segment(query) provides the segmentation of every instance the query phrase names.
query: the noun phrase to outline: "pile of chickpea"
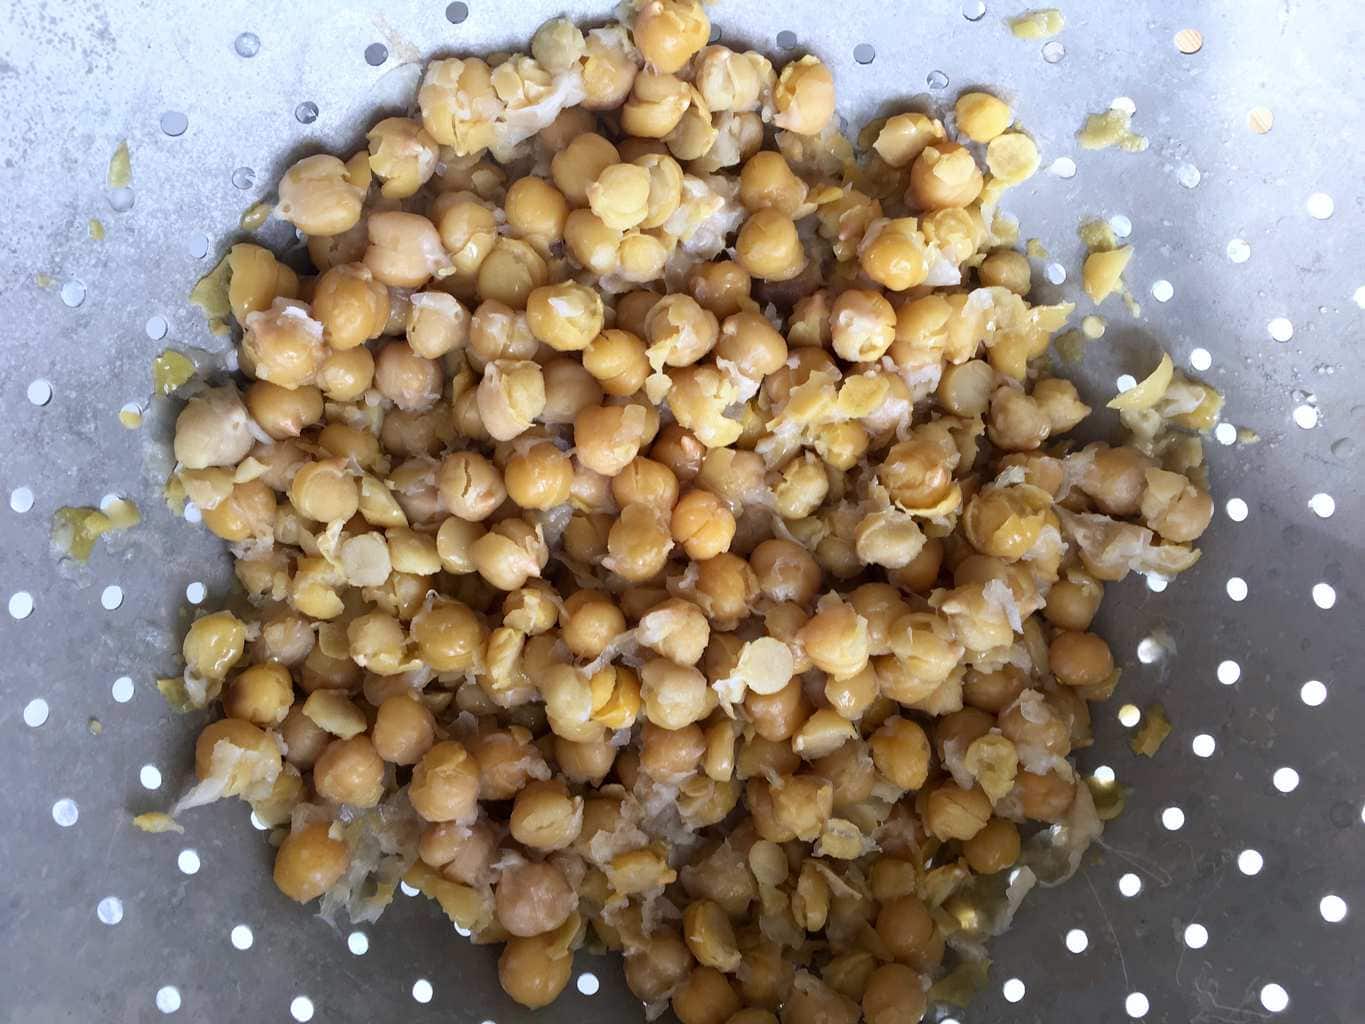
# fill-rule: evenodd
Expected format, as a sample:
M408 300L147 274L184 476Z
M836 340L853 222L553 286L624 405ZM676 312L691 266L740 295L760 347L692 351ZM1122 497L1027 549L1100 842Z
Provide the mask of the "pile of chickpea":
M565 988L579 946L622 950L630 989L654 1012L669 1003L682 1024L912 1024L970 917L971 884L1021 863L1021 835L1090 806L1068 754L1091 742L1088 702L1107 698L1118 678L1108 643L1088 630L1109 580L1188 567L1212 512L1193 429L1209 395L1189 380L1124 416L1146 427L1132 445L1075 447L1061 437L1091 412L1068 381L1046 376L1042 358L1071 306L1030 306L1030 265L993 209L1003 189L1036 169L1037 152L1000 99L975 92L958 101L956 128L985 151L987 170L931 116L899 113L864 132L860 157L836 129L831 72L811 55L776 70L765 57L708 44L711 24L698 0L643 0L626 23L584 33L562 18L540 28L527 55L437 60L428 67L412 118L384 118L352 157L309 156L283 175L276 212L303 235L315 271L301 276L255 244L234 245L227 259L243 381L200 390L176 421L177 483L236 555L242 607L200 616L184 637L185 693L224 712L197 740L198 797L241 796L277 834L276 885L297 902L363 890L381 907L401 873L483 943L502 943L501 984L523 1006L546 1006ZM389 873L368 881L356 850L381 823Z

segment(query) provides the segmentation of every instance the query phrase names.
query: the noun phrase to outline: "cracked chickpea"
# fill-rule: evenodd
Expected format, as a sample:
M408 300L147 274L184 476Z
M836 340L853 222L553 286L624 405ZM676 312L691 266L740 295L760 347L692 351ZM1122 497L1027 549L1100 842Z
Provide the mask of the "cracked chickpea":
M807 257L793 220L778 210L768 206L756 211L744 222L735 245L736 259L745 270L755 277L769 281L787 281L799 275L807 266Z

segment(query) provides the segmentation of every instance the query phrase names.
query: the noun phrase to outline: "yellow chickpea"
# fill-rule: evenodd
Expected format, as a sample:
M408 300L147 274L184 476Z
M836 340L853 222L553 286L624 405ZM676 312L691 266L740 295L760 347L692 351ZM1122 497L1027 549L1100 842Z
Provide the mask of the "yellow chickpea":
M331 352L319 365L316 375L316 384L330 400L340 402L354 401L372 386L375 367L374 358L369 349L359 347L347 350Z
M630 96L621 108L621 124L624 131L633 136L651 139L662 139L676 128L691 103L692 89L688 84L671 74L647 69L636 76Z
M878 292L860 289L850 289L838 294L831 311L830 324L833 349L840 357L851 362L874 362L882 357L895 339L897 318L892 305Z
M787 281L799 275L807 266L807 257L794 224L788 216L773 208L763 208L753 213L742 226L736 244L736 259L744 269L755 277L771 281Z
M735 519L729 508L718 498L708 491L698 489L687 492L677 503L671 512L670 529L673 538L692 560L701 561L714 557L728 550L736 529Z
M275 884L285 895L299 903L305 903L317 898L337 883L349 867L350 859L348 847L342 840L330 837L331 822L320 821L290 832L281 844L276 856L273 872Z
M954 110L958 128L974 142L987 143L1005 131L1013 121L1013 114L1009 106L997 97L981 92L969 92L963 94L957 99Z
M1108 644L1103 638L1092 633L1062 630L1053 639L1049 647L1049 664L1052 672L1060 682L1070 686L1092 686L1103 682L1113 671L1114 666L1113 657Z
M431 214L443 244L460 279L471 281L498 239L497 222L490 206L478 197L468 192L441 193L433 203Z
M314 787L319 795L325 799L358 807L372 807L377 805L383 794L384 764L368 736L361 734L348 739L336 739L321 752L313 768Z
M612 525L608 537L608 556L603 564L618 575L633 582L642 582L655 576L664 566L673 543L666 520L651 506L640 504L633 504L625 507Z
M1019 295L1026 295L1031 287L1031 267L1027 256L1022 253L1003 249L992 251L978 267L978 278L983 286L992 287L1003 287Z
M501 474L495 465L477 452L465 451L449 454L442 463L436 481L440 496L447 509L456 516L471 522L479 522L491 516L507 497Z
M514 181L508 189L505 200L505 209L508 225L523 239L535 245L542 254L548 252L551 246L562 240L565 223L569 212L569 201L554 185L541 178L529 176Z
M437 359L452 351L464 348L468 341L470 329L470 313L458 300L444 291L417 292L409 298L410 306L405 325L406 338L410 347L418 356L430 359Z
M583 353L583 367L599 382L606 393L620 397L630 396L639 391L650 371L644 342L634 334L621 329L607 329L591 341Z
M498 962L499 980L505 992L516 1002L533 1010L547 1006L555 1000L567 985L573 971L573 956L568 952L557 948L557 931L550 931L540 935L522 938L514 937L504 946Z
M443 374L440 364L434 360L418 356L406 342L391 342L381 349L375 362L374 383L377 390L403 411L419 411L431 408L440 399L443 383Z
M259 310L268 309L276 298L298 298L300 281L292 269L278 261L268 249L247 243L238 243L229 250L228 261L230 272L228 292L229 302L234 318L240 323L244 323L247 314Z
M980 194L985 180L969 151L957 144L945 140L928 145L915 160L911 167L908 198L924 211L969 206Z
M875 282L894 291L902 291L923 283L928 275L928 262L925 241L913 217L873 222L857 249L860 267Z
M822 132L833 116L835 101L833 77L827 67L816 57L807 55L783 68L773 92L773 102L776 112L773 120L776 126L803 135L817 135Z
M415 765L435 742L435 722L432 713L413 693L400 693L385 699L378 708L371 737L375 750L386 762L402 765Z
M649 211L650 175L644 167L627 163L616 163L603 168L585 191L591 211L609 228L624 231L639 225L646 219Z
M417 762L408 791L413 807L422 818L430 822L472 823L477 813L477 801L479 782L479 767L463 745L452 739L434 744Z
M579 265L599 276L605 276L618 269L623 238L623 233L606 225L590 209L576 209L570 213L565 226L565 243L570 254Z
M536 289L545 284L548 278L548 268L546 262L529 242L501 235L477 270L477 290L482 299L497 301L515 309L525 308L530 294Z
M294 700L293 685L288 669L273 661L249 667L234 678L228 686L223 699L224 713L231 717L245 720L261 728L277 727L284 721Z
M740 191L739 199L750 213L763 209L774 209L788 217L793 217L807 201L808 186L794 174L784 157L776 151L759 151L746 161L739 176Z
M594 289L568 280L563 283L539 287L530 292L526 301L526 322L535 338L562 352L584 350L602 331L605 313L601 297Z
M912 112L894 115L887 120L880 130L873 146L878 155L891 167L899 169L909 166L928 144L944 139L943 124L926 115Z
M527 847L548 852L565 848L575 840L582 828L583 810L583 798L570 795L562 781L531 781L516 795L509 822L512 837Z
M304 464L296 472L289 489L290 502L301 516L319 522L329 522L348 519L355 514L359 506L359 489L355 478L348 473L345 461L340 459L329 459Z
M618 150L606 139L594 133L587 133L572 140L566 147L555 154L551 161L551 174L555 185L572 207L580 208L588 205L587 190L605 168L621 162Z
M504 468L504 482L509 498L522 509L546 510L566 502L569 498L573 474L571 458L552 443L544 441L512 455Z
M646 62L661 72L672 74L682 69L694 55L708 43L710 31L710 22L700 0L650 0L637 10L632 28L634 40Z
M953 782L945 782L936 787L929 793L924 812L925 827L931 835L945 841L956 839L962 841L970 840L985 827L991 816L991 802L980 788L964 789Z
M981 830L963 844L963 854L972 870L979 875L995 874L1012 866L1020 858L1021 842L1018 828L1013 822L1000 818L992 818Z
M313 316L323 324L324 338L333 349L340 350L351 349L381 335L389 313L389 292L363 264L348 263L330 268L317 280L312 303Z
M317 155L302 159L290 167L281 180L279 188L279 200L274 211L282 218L292 223L307 235L320 236L339 235L356 225L360 219L365 191L350 182L346 165L335 156Z
M426 218L419 215L397 211L387 211L370 215L367 221L369 243L363 262L376 280L388 286L398 288L419 288L434 276L448 272L452 266L435 226Z
M742 1009L742 1005L739 996L724 973L712 967L696 966L678 985L671 996L671 1007L681 1024L723 1024Z
M578 460L589 469L609 477L618 473L636 457L643 445L647 426L643 408L636 405L599 406L582 409L574 419L574 440Z
M404 118L383 119L373 127L368 134L370 168L382 183L381 194L388 199L403 199L413 195L435 172L438 153L438 144L417 122Z
M510 360L495 360L486 366L476 393L476 402L480 417L486 431L494 440L507 441L518 437L530 428L537 417L543 412L546 401L543 373L539 364L532 361Z
M233 486L229 495L212 508L201 509L203 523L214 534L231 542L243 541L253 537L267 538L272 534L277 506L274 492L264 480L257 479Z
M248 314L245 323L246 330L239 353L244 370L258 379L270 381L288 390L312 384L328 350L323 341L322 325L308 315L307 307L293 300L276 299L271 309Z

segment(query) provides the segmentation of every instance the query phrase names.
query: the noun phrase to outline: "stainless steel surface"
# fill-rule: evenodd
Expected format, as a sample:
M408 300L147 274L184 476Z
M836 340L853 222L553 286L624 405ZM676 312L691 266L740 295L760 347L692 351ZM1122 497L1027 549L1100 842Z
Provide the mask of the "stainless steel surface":
M1126 669L1118 697L1097 711L1097 742L1087 765L1108 764L1134 793L1076 879L1030 897L1012 932L997 942L989 987L962 1022L1087 1020L1348 1022L1365 1019L1365 996L1356 971L1365 934L1362 630L1365 415L1359 346L1365 331L1363 86L1351 56L1365 47L1365 13L1347 3L1065 4L1064 56L1011 36L1001 20L1024 5L993 2L976 22L958 1L750 4L726 0L712 10L723 37L783 55L775 37L785 29L835 67L843 112L855 122L886 100L944 104L970 83L1000 87L1051 161L1073 158L1075 177L1042 172L1005 203L1072 280L1040 291L1075 297L1081 249L1075 227L1086 214L1128 217L1137 254L1128 276L1143 306L1138 320L1108 304L1109 333L1090 348L1082 373L1091 397L1108 395L1119 372L1144 373L1160 345L1185 367L1206 351L1231 424L1255 431L1260 443L1210 444L1217 514L1198 567L1157 594L1135 579L1110 592L1101 623ZM183 781L196 721L169 713L152 682L173 665L191 582L204 582L212 605L229 582L225 551L201 529L171 517L159 498L168 421L154 416L137 432L119 426L119 406L148 399L150 359L166 345L222 349L184 297L291 157L353 143L379 110L405 106L427 55L522 42L559 5L469 0L467 21L451 23L444 3L175 4L12 0L0 10L0 188L0 317L5 336L0 573L0 604L31 615L0 614L0 774L3 784L0 1022L148 1021L175 1005L174 1020L306 1020L305 996L318 1020L512 1021L530 1018L499 992L491 952L469 947L427 901L401 899L368 934L368 952L278 895L269 882L269 849L236 800L188 814L186 836L144 836L129 825L130 812L164 807ZM87 568L59 566L47 542L52 510L118 492L136 499L147 520L132 532L101 542ZM577 968L602 978L596 996L570 990L543 1019L634 1019L617 961L580 956ZM1072 138L1083 116L1129 96L1148 152L1083 152ZM1155 760L1133 756L1118 708L1163 700L1176 729ZM132 152L134 206L116 213L104 181L110 154L125 137ZM1179 53L1172 35L1188 26L1204 33L1198 54ZM1139 641L1155 634L1173 641L1150 664L1138 659ZM1274 113L1267 135L1249 129L1248 112L1261 105ZM64 828L53 819L58 801L74 800L79 820ZM603 5L571 3L569 14L602 19ZM166 112L185 114L183 135L162 130ZM253 57L234 48L242 32L260 40ZM1272 340L1275 317L1293 325L1289 341ZM1192 923L1208 933L1202 949L1186 945ZM1333 607L1314 603L1319 583L1333 587ZM1084 952L1067 951L1070 931L1086 933ZM1006 1001L1007 979L1023 981L1022 999ZM250 948L233 947L237 925L250 928ZM1178 830L1162 825L1168 807L1184 812ZM414 1000L417 980L431 982L430 1003ZM164 341L148 336L152 317L167 322ZM873 45L873 62L855 63L854 47ZM104 222L107 238L90 240L89 218ZM120 677L132 680L131 700L114 697ZM1136 896L1119 892L1126 874L1142 883ZM316 121L295 118L301 103L316 104ZM1231 579L1245 580L1245 600L1229 598ZM1152 297L1156 281L1171 283L1169 302ZM388 50L378 67L366 61L374 43Z

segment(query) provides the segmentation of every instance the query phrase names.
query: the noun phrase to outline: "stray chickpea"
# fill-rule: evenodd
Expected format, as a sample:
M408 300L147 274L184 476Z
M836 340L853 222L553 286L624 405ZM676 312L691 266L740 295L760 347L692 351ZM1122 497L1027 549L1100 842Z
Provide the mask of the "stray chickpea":
M1007 128L1014 119L1014 112L1010 110L1008 103L985 92L964 92L958 99L953 111L957 118L957 126L972 142L989 142Z

